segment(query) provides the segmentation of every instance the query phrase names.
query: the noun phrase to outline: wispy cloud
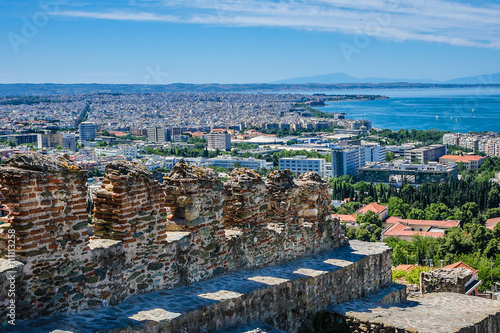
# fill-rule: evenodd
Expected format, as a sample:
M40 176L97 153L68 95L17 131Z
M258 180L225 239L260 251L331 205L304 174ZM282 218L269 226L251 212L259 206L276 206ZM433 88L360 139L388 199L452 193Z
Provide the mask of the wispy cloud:
M408 40L425 41L462 46L500 49L500 6L491 5L487 7L474 6L446 0L292 0L285 1L259 0L238 1L233 0L131 0L126 8L115 9L111 8L99 11L81 10L64 10L53 14L67 17L112 20L169 22L174 23L256 27L261 26L328 31L354 35L360 33L383 39L402 41Z

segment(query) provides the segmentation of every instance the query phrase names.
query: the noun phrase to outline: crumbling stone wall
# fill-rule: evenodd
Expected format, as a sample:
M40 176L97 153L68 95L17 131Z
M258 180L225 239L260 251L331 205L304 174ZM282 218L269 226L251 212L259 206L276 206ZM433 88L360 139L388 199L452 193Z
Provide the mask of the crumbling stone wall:
M420 289L423 294L435 292L450 292L464 294L466 285L471 279L473 275L473 272L467 269L463 268L447 269L443 268L428 272L421 272L420 281Z
M55 312L70 312L115 304L129 295L172 288L243 268L249 269L292 260L346 244L347 239L338 221L331 219L328 206L330 195L328 184L313 173L303 174L295 183L288 171L275 171L264 182L260 176L247 169L237 169L232 172L230 180L224 184L208 169L194 167L184 163L177 164L162 185L155 181L149 172L137 164L126 162L114 162L107 165L105 179L94 200L94 213L93 236L89 238L86 208L86 173L66 159L34 155L16 155L0 168L0 185L8 215L2 218L0 251L0 304L5 305L10 301L6 295L9 273L5 243L10 229L14 229L17 237L16 255L18 311L20 318L31 318ZM5 309L0 306L0 313L5 319Z
M15 155L0 170L0 188L3 198L2 204L9 214L1 218L0 231L0 257L24 263L23 269L16 276L17 313L30 317L35 314L44 314L55 311L78 310L80 301L82 284L85 279L85 267L79 259L89 251L89 239L87 225L86 198L86 173L67 160L61 157L48 159L37 154ZM6 291L6 274L0 277L0 304L5 305L9 302ZM3 305L0 309L0 317L6 318ZM15 251L8 251L8 244L15 244ZM15 238L9 238L12 233Z

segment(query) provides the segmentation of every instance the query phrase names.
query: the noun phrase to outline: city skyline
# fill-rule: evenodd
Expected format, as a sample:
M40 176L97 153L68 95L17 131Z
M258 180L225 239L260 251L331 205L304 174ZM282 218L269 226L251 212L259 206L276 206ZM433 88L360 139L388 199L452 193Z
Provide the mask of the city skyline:
M365 0L354 3L342 0L294 1L252 1L244 3L228 0L182 2L178 1L147 1L131 0L124 4L95 2L73 3L63 0L8 2L0 5L0 29L4 37L0 43L2 66L0 73L0 83L94 83L165 84L178 82L193 83L244 83L269 82L296 77L342 72L352 76L443 80L500 72L500 66L496 60L500 55L500 6L491 1L401 1Z

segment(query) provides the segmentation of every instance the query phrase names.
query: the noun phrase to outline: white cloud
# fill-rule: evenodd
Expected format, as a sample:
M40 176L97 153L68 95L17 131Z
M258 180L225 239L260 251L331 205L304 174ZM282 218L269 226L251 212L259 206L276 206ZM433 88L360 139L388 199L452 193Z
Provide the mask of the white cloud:
M134 0L126 10L87 11L79 10L71 10L61 11L53 14L67 17L135 21L149 21L232 26L256 26L281 27L338 32L352 35L362 33L380 38L401 41L408 40L427 41L462 46L500 49L500 6L479 7L443 0L291 0L284 1L258 0L237 1L233 0Z

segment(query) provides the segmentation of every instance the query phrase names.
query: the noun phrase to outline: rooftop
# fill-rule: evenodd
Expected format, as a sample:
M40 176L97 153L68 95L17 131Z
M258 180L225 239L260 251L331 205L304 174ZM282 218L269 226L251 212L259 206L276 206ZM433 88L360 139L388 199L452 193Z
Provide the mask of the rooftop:
M386 209L387 209L387 206L384 206L379 204L375 202L373 202L367 205L366 205L358 210L357 213L365 214L369 211L372 211L378 214L379 213L380 213Z
M418 225L427 226L431 227L436 228L446 229L459 226L460 222L456 220L447 220L443 221L433 220L424 220L406 219L398 218L400 217L390 216L386 221L386 223L395 223L400 222L410 226L413 225Z
M484 157L476 155L467 155L463 156L459 155L445 155L440 157L440 159L447 160L452 160L455 162L464 162L479 161L484 159Z
M473 274L477 274L478 272L477 270L468 265L461 261L455 263L442 267L446 269L464 268L469 270L473 272Z

